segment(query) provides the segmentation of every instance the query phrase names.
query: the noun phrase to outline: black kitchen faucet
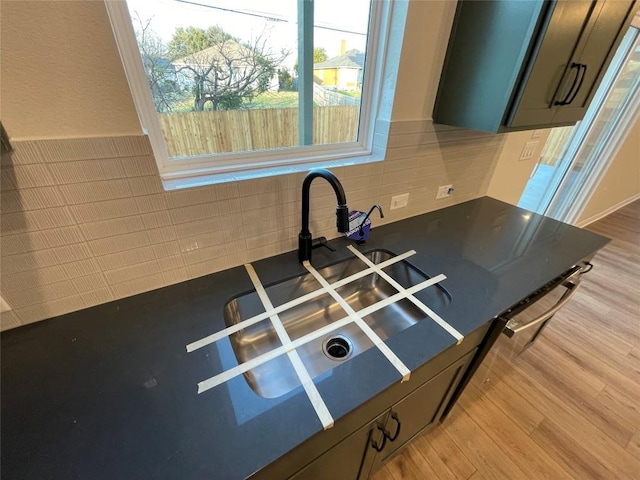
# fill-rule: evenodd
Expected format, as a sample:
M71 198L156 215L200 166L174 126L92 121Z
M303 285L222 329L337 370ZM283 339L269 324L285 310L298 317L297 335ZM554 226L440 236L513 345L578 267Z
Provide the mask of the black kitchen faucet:
M349 231L349 212L345 195L344 190L340 182L334 174L328 170L324 169L312 169L306 176L303 181L302 188L302 225L299 237L299 242L298 259L300 263L311 260L311 254L313 247L312 235L309 230L309 205L310 187L313 180L318 177L322 177L330 183L336 195L337 201L336 216L337 214L337 228L338 232L345 233Z

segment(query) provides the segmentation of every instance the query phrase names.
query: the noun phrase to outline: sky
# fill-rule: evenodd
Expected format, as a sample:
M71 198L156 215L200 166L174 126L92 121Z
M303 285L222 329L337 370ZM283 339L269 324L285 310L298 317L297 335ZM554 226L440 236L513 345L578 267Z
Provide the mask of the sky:
M285 63L292 66L296 62L297 24L297 0L188 0L202 5L196 5L174 0L127 0L130 12L137 12L143 20L150 17L152 29L166 42L170 40L175 28L193 26L205 29L210 26L218 25L229 33L244 40L249 40L262 33L266 27L269 34L269 43L274 52L278 52L283 48L291 50L291 54ZM324 48L330 58L339 55L341 40L346 40L346 50L355 48L364 52L366 44L366 34L369 11L369 0L315 0L315 13L314 46ZM339 32L328 28L344 30Z

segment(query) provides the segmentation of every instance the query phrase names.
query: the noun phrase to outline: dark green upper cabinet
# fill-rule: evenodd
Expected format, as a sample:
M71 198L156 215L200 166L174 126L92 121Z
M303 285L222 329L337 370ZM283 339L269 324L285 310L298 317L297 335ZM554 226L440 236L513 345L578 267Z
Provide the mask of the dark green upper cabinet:
M433 122L489 132L503 132L571 125L582 118L637 8L637 0L459 0L433 114Z

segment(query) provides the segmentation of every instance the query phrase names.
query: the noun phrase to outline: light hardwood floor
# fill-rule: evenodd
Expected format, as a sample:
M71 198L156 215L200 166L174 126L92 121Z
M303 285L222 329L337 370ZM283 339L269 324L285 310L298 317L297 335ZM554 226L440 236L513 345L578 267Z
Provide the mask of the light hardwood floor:
M509 339L502 336L495 350L489 354L456 406L443 424L424 434L376 474L374 480L429 479L443 480L558 479L640 479L640 200L587 227L613 239L593 260L594 269L583 277L581 290L554 318L533 347L517 356Z

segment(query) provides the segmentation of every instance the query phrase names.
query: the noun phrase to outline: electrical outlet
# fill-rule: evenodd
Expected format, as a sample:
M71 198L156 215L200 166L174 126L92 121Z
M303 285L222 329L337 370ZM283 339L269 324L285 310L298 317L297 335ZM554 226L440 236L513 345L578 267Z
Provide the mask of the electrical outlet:
M390 210L393 210L405 207L408 205L409 193L399 195L395 196L394 195L391 199Z
M453 192L454 188L452 184L448 185L439 186L436 195L436 200L446 198L450 196Z
M533 158L534 153L539 143L538 141L528 141L530 142L526 142L520 157L519 160L527 160Z

